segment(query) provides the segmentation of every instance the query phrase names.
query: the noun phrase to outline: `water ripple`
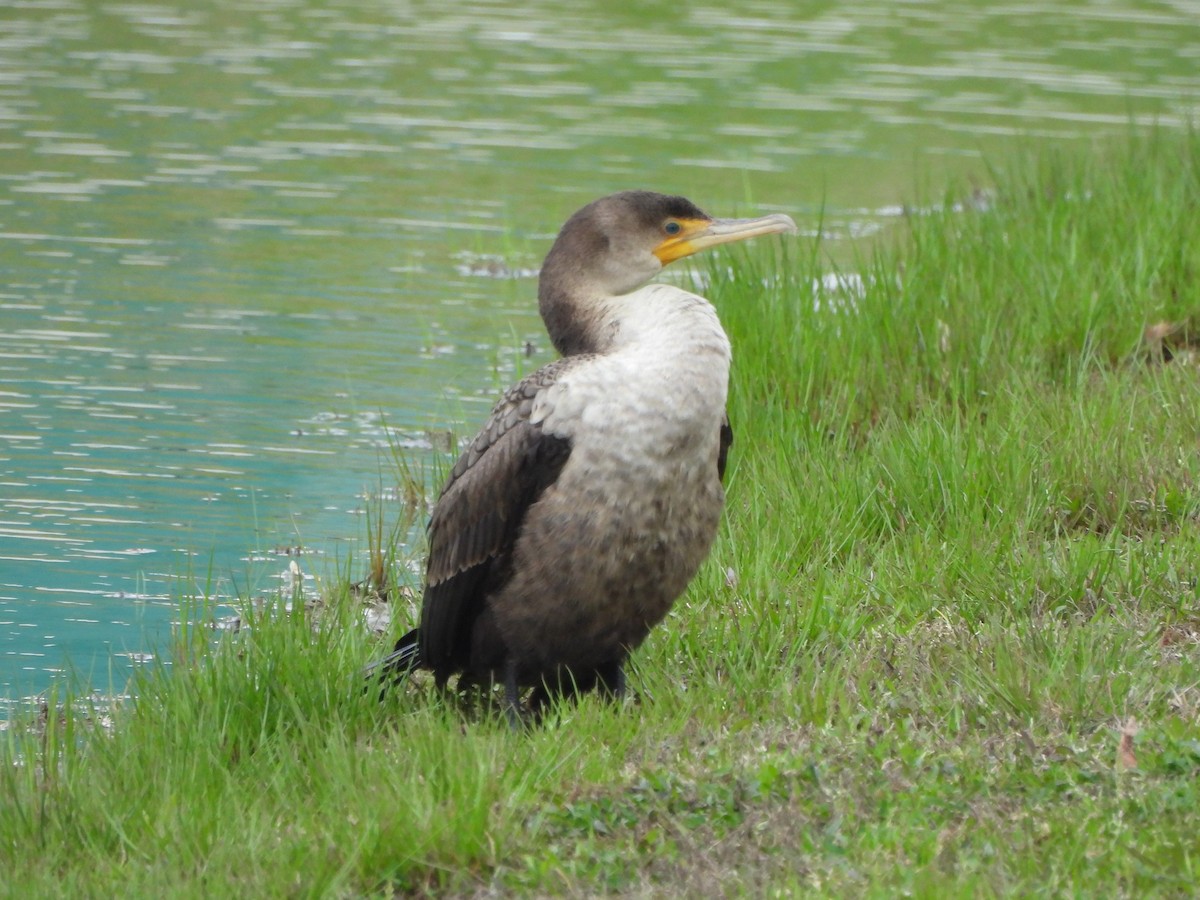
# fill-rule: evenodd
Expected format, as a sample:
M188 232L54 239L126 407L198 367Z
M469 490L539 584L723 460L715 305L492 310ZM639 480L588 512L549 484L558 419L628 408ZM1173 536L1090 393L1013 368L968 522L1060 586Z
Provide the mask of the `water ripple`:
M347 555L358 546L362 488L387 480L389 446L403 447L432 473L452 451L447 424L482 418L501 384L551 357L533 305L532 272L562 216L585 200L621 187L660 187L692 194L716 211L740 210L751 196L819 225L829 248L888 229L910 194L915 159L931 154L939 177L978 173L980 153L1004 153L1004 138L1075 140L1140 122L1181 123L1193 116L1200 85L1200 3L800 4L777 1L679 6L666 13L631 4L485 4L471 6L211 0L204 4L35 0L0 10L0 691L42 686L67 655L87 670L93 654L118 645L133 665L169 627L181 589L224 599L238 583L278 587L277 545ZM832 311L848 308L854 287L813 289Z

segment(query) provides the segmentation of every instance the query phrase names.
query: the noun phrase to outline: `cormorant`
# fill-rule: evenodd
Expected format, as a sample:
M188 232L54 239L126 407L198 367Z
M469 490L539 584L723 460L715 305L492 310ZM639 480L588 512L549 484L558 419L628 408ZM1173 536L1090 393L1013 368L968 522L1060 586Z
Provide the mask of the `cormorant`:
M401 676L417 668L432 670L439 688L457 673L461 684L503 682L510 721L519 721L521 688L533 687L529 707L538 714L554 696L569 696L598 687L619 698L624 692L623 664L683 592L710 550L724 501L722 481L732 431L725 411L731 348L712 305L703 297L671 284L646 284L669 263L715 245L772 233L795 232L794 222L782 213L751 219L713 219L684 197L629 190L602 198L580 209L564 224L539 273L539 309L553 344L562 356L509 388L458 460L432 512L423 606L418 627L400 638L391 654L368 669L369 674Z

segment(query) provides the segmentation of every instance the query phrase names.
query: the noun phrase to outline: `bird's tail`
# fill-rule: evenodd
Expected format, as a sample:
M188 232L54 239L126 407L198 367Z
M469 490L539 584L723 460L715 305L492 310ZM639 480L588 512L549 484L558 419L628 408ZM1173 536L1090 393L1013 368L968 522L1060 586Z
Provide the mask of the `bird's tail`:
M419 629L413 629L398 640L393 651L383 658L366 666L363 671L364 677L371 681L383 681L398 682L421 665L420 650Z

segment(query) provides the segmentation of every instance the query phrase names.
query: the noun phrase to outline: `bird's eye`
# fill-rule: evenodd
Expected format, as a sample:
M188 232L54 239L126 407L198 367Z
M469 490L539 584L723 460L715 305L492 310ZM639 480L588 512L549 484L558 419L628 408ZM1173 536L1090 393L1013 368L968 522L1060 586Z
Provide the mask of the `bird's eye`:
M682 229L682 227L679 222L673 221L669 221L664 225L664 230L667 235L676 235L680 233Z

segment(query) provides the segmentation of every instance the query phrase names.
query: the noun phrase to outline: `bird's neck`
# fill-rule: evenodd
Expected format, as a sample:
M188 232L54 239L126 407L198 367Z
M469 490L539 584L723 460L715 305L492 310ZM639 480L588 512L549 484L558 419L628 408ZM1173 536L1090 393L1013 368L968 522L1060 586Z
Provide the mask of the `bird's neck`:
M591 296L567 293L555 295L540 291L540 309L552 342L562 355L598 354L603 355L626 352L685 353L710 349L728 355L728 341L712 306L702 297L668 284L651 283L629 293L609 296Z
M565 228L545 259L539 278L539 309L553 343L563 356L608 352L612 345L614 324L626 314L625 298L640 292L643 286L661 270L661 266L652 255L646 254L644 263L614 262L604 259L611 243L607 237L596 233ZM591 261L581 266L580 259Z
M539 286L539 310L551 340L558 352L564 357L592 353L602 353L607 349L608 337L606 333L603 298L595 298L582 294L571 285L543 277Z
M610 298L609 353L649 353L663 358L672 357L705 356L710 352L726 358L729 354L729 343L715 310L705 298L669 284L652 283L626 295Z

